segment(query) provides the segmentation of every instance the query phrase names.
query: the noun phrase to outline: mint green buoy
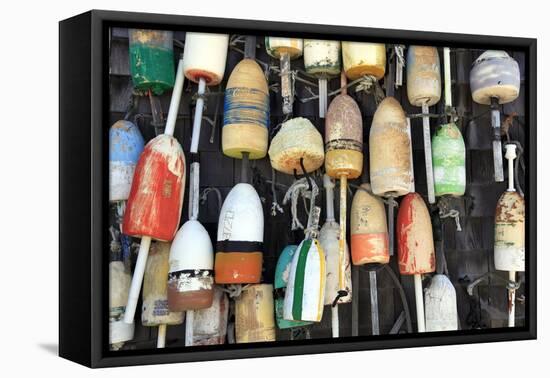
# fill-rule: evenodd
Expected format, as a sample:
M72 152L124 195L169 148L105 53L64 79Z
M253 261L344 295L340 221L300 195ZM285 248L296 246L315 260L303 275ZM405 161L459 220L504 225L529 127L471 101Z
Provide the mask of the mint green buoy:
M432 144L432 155L434 175L435 196L442 196L446 195L455 196L462 196L465 192L466 180L465 157L465 144L461 133L457 126L453 123L448 123L440 126L433 137Z
M160 95L174 86L175 76L174 56L173 47L173 32L169 31L138 29L129 29L129 39L130 71L135 90L145 93L151 93L154 95Z

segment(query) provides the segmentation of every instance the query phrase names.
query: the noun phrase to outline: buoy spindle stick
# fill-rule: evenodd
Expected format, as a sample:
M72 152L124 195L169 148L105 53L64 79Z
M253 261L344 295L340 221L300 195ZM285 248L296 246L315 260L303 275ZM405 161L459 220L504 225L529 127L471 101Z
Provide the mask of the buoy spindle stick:
M508 327L515 327L515 288L511 287L508 290ZM515 271L509 271L509 279L510 283L515 283L516 273Z
M347 201L347 175L341 175L340 178L340 217L339 224L340 228L339 249L338 263L339 263L338 269L339 285L340 290L345 290L344 277L344 273L343 269L344 261L345 248L346 238L346 223Z
M173 135L175 130L175 126L183 87L185 76L183 72L183 59L180 59L178 63L175 82L171 98L164 134L169 135Z
M415 298L416 302L417 322L418 332L425 332L425 324L424 305L422 287L422 283L421 274L414 274Z
M206 82L204 78L200 78L198 85L198 92L197 90L198 98L196 104L194 118L192 133L192 138L190 152L193 153L197 153L200 137L200 129L202 121L202 116L204 105L204 99L203 97L205 92Z
M495 181L500 182L504 181L503 165L502 150L500 130L501 129L500 116L499 103L498 99L493 97L491 100L491 125L493 129L493 147L494 169Z
M338 338L339 336L339 320L338 305L336 305L331 307L331 311L332 331L332 337L334 338Z
M450 48L445 47L443 51L444 57L444 83L445 105L448 111L452 106L452 94L451 71L450 52Z
M429 115L429 108L427 103L423 103L422 108L423 118L422 116L423 124L423 130L426 173L428 192L428 199L430 204L435 203L434 180L432 160L431 137Z
M376 274L377 274L375 270L370 270L369 273L370 289L371 309L371 313L372 335L380 335L379 324L379 312L378 308L377 285L377 278Z
M394 245L395 239L394 241L395 229L394 219L395 205L395 198L392 196L389 197L388 210L388 230L389 236L388 234L389 244L389 255L392 256L394 255Z
M157 347L158 348L163 348L165 347L166 335L167 325L165 324L160 324L158 327Z
M319 88L319 117L321 118L325 118L325 116L327 109L327 85L328 83L326 78L321 78L318 80Z
M283 100L283 112L286 116L286 114L291 114L293 110L293 90L291 82L290 63L290 57L288 53L284 52L280 56L280 63L281 85L281 92Z
M143 280L147 259L151 242L151 237L147 236L143 236L141 239L140 247L130 288L124 316L124 322L128 324L132 324L134 319L136 309Z
M516 150L517 146L514 144L507 144L506 146L505 144L506 154L505 156L508 161L508 191L515 191L514 182L514 164L513 162L516 157L517 159Z
M186 312L186 317L185 338L185 346L192 346L193 344L193 330L194 316L194 312L193 310L189 310L187 311Z

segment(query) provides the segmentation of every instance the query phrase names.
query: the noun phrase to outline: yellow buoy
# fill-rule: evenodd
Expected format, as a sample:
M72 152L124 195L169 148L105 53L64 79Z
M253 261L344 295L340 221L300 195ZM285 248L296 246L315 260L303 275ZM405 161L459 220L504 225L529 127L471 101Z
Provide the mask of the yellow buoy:
M247 287L235 301L235 319L236 343L264 342L275 341L275 324L274 311L273 288L272 284L255 284Z
M303 159L303 164L306 171L311 172L321 167L324 161L324 152L322 136L319 132L308 119L299 117L291 119L282 124L281 128L273 139L269 148L269 155L272 167L276 170L291 175L296 171L297 174L303 174L299 159Z
M252 59L243 59L233 70L227 82L224 99L224 120L222 132L222 149L224 154L231 157L241 159L243 153L249 153L249 159L260 159L266 156L268 141L269 113L269 98L268 85L261 67Z
M384 44L356 42L342 42L342 48L343 64L346 75L350 80L355 80L366 75L374 76L378 81L385 75L386 57L386 49Z

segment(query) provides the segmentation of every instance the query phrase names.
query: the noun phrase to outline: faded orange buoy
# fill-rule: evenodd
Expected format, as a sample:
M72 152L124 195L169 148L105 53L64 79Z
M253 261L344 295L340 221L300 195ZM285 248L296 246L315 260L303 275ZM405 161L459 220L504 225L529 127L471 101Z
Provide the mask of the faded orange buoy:
M231 157L241 159L243 153L249 153L249 159L260 159L266 156L268 141L269 113L269 94L267 82L261 67L252 59L243 59L233 70L227 82L224 99L224 121L222 131L222 149L224 154Z
M400 205L397 218L397 232L399 269L402 275L408 275L430 273L435 271L435 254L431 221L428 209L422 197L417 193L410 193L404 197Z
M346 75L350 80L355 80L366 75L374 76L378 81L385 75L386 57L386 49L384 44L356 42L342 42L342 48L343 64Z
M375 195L386 197L404 195L412 191L414 186L414 181L412 159L412 151L409 125L404 111L400 104L393 97L386 97L379 105L374 115L369 137L370 165L370 175L372 191Z
M289 120L282 124L281 128L272 140L269 150L269 155L272 167L276 170L284 173L292 175L295 171L299 174L303 174L299 159L303 159L304 168L308 172L314 171L322 166L324 159L324 152L322 136L309 120L305 118L298 117Z
M389 239L384 204L380 198L372 194L370 184L364 182L356 192L352 202L350 228L351 226L351 248L352 260L354 265L361 265L375 263L385 264L389 262L390 258L389 251Z
M273 294L273 285L269 284L258 284L256 285L251 285L244 289L239 297L235 301L235 330L237 343L264 342L275 341L276 337L275 330L274 307Z

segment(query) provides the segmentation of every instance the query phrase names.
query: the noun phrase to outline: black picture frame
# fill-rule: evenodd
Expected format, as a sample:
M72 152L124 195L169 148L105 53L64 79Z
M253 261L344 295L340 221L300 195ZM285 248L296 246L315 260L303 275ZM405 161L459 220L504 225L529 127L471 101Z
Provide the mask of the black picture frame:
M60 22L59 27L59 187L59 356L90 367L103 367L305 354L488 342L535 339L537 334L536 299L536 218L536 171L537 39L398 30L201 17L93 10ZM108 141L106 132L108 101L108 31L110 26L144 26L152 28L245 34L300 35L308 38L380 41L410 44L429 44L433 46L503 48L524 51L526 55L526 133L526 219L526 294L525 327L398 335L360 336L351 338L306 340L268 344L261 343L135 351L119 351L114 353L107 350L108 325L104 310L107 305L106 284L108 276L103 252L107 208L107 161Z

